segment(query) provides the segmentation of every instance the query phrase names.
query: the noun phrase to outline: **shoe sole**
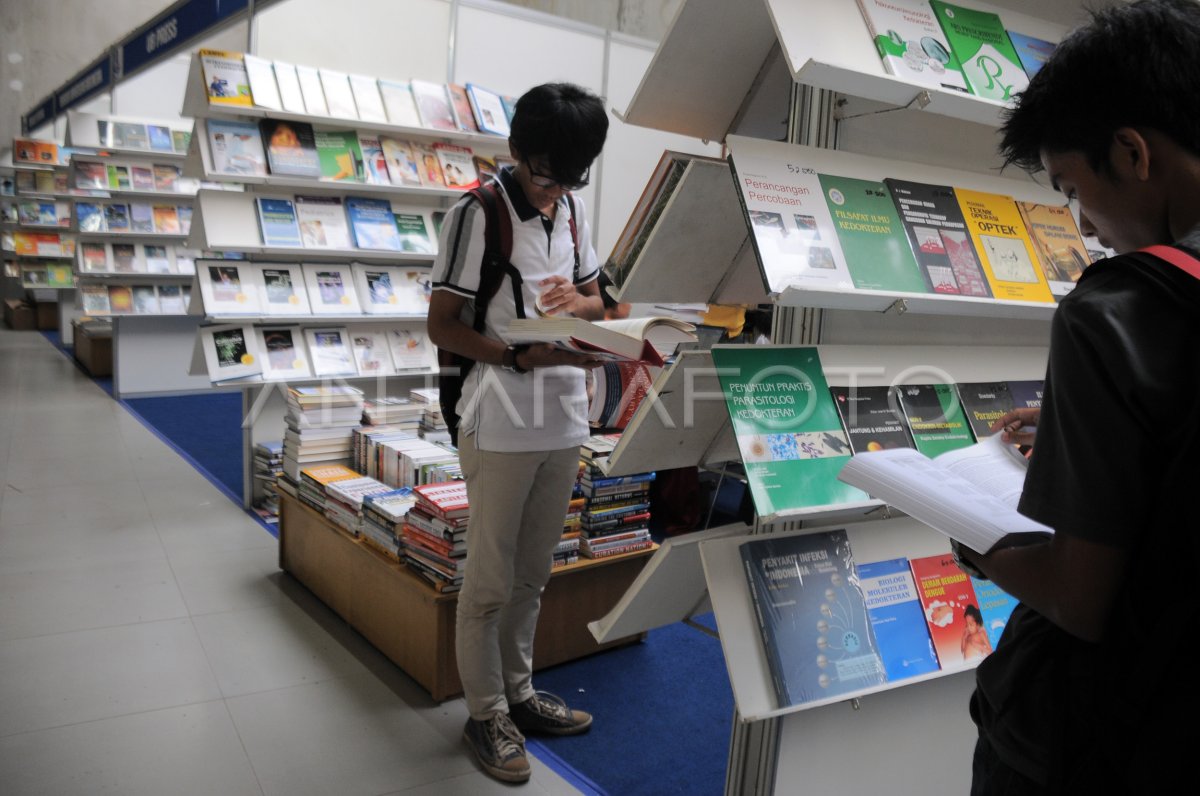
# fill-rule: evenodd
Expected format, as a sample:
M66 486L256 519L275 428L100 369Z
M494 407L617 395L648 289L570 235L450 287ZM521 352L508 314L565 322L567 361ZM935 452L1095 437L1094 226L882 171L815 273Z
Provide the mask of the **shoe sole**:
M482 758L467 733L463 733L463 739L484 772L496 779L511 783L525 783L531 778L531 768L527 768L523 771L511 771L491 765Z
M545 727L541 726L535 727L523 727L519 724L517 724L518 729L523 733L530 734L537 734L559 736L570 736L584 733L589 729L592 724L592 716L585 723L559 728Z

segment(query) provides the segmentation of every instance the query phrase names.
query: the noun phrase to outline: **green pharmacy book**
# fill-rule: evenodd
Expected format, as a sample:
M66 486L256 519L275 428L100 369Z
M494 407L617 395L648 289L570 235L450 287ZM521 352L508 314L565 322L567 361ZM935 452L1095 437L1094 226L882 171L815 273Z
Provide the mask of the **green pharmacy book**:
M762 641L780 708L825 700L885 683L885 675L845 529L795 535L767 535L738 546Z
M357 132L349 129L349 131L320 131L315 133L315 143L320 166L322 180L362 182L364 175L364 165L363 154Z
M851 448L833 400L815 347L769 346L718 346L712 347L712 357L719 374L726 403L756 509L761 516L770 517L793 510L868 501L866 494L837 480L837 474L851 455Z
M820 174L819 179L847 265L856 288L894 292L926 293L929 289L919 269L887 186L883 183Z
M969 87L976 96L1003 102L1009 102L1015 93L1027 88L1028 77L1010 40L1000 17L996 14L951 4L938 0L930 0L930 4L949 42L953 52L960 62Z
M972 445L975 441L960 404L957 392L952 384L925 384L921 385L903 385L895 388L914 440L916 450L932 458L944 452Z
M944 34L927 3L923 0L858 0L858 4L885 68L889 73L906 81L931 88L968 92L961 66L949 48Z

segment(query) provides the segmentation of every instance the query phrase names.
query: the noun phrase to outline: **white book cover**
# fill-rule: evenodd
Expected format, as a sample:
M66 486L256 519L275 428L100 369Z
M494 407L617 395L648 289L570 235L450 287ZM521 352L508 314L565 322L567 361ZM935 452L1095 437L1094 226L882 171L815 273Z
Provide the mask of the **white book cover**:
M261 284L258 285L261 306L264 314L271 315L306 315L311 314L302 270L300 264L264 263L256 271Z
M959 69L946 67L952 59L951 50L944 34L928 3L923 0L857 0L877 51L887 72L907 81L924 86L968 93L968 89L962 73Z
M173 251L166 246L147 244L142 247L145 262L148 273L157 274L172 274L176 272L173 266Z
M176 269L178 273L188 275L196 273L195 260L200 256L200 252L194 250L180 249L176 249L175 255Z
M261 134L257 125L249 122L229 121L211 119L206 121L205 126L213 171L218 174L249 175L265 176L267 172L266 161Z
M338 328L305 328L305 335L314 376L320 377L357 375L351 342L348 331L345 327Z
M730 135L728 140L737 185L740 191L761 265L770 293L781 293L788 288L838 290L853 290L853 283L846 265L829 208L825 200L816 169L797 160L798 149L786 144Z
M351 267L346 264L317 264L309 263L302 266L311 309L313 315L356 315L362 312L354 285Z
M283 108L273 67L271 61L246 53L243 57L253 102L255 106L279 111Z
M428 338L427 331L424 325L406 324L388 327L388 340L392 355L394 368L399 372L418 370L435 370L437 366L436 350Z
M352 266L356 289L361 301L363 311L369 314L402 314L411 310L401 310L401 296L397 289L404 279L405 268L401 266L379 265L356 263Z
M283 110L290 113L305 114L306 110L303 94L297 73L297 67L293 64L276 60L274 63L273 68Z
M418 111L423 126L437 129L455 131L457 127L446 86L419 80L411 80L410 86Z
M229 260L205 260L197 266L197 273L205 314L210 316L227 315L256 315L261 312L254 277L251 272L252 266Z
M292 326L282 327L261 327L257 329L263 360L263 379L309 378L312 374L309 365L303 333L300 328Z
M134 313L140 315L161 314L157 293L154 285L133 285L131 289Z
M309 196L297 196L294 203L299 224L303 248L348 250L353 248L347 219L341 197Z
M358 119L358 114L347 74L336 70L321 68L319 70L320 79L328 109L328 115L335 118Z
M437 237L434 231L431 211L416 206L392 202L392 211L400 237L401 251L410 253L435 255L437 251Z
M472 150L468 147L441 142L433 143L433 149L438 159L446 186L450 188L468 190L479 185L479 178L474 163Z
M393 375L395 371L386 331L382 328L357 326L351 328L352 347L359 376L380 376Z
M218 325L204 327L200 329L203 348L210 380L218 382L255 376L262 374L262 366L255 332L253 325Z
M318 69L311 67L298 65L295 67L305 106L305 114L317 116L326 116L330 115Z
M378 85L387 116L388 124L410 127L422 127L415 100L408 82L390 81L379 79Z
M467 83L466 90L480 131L506 137L510 134L510 127L501 98L497 93L472 83Z
M387 136L380 136L379 140L384 155L391 184L409 187L418 187L422 185L419 168L413 148L410 142Z
M358 131L358 142L363 156L365 182L370 184L385 185L391 184L387 163L381 144L380 137L376 134Z
M432 292L431 285L431 268L408 266L401 269L393 276L392 283L393 292L397 299L392 312L401 315L427 315Z
M359 119L363 121L378 123L387 123L388 121L376 78L367 76L352 74L348 77Z

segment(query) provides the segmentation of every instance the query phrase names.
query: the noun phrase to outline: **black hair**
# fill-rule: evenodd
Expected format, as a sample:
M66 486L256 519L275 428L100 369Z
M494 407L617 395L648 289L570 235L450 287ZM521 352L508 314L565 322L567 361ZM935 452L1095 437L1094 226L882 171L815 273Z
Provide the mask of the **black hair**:
M979 609L974 604L968 604L964 610L964 618L971 617L975 619L976 623L982 626L983 624L983 618Z
M582 87L567 83L551 83L534 87L518 99L510 127L510 142L522 159L545 158L552 177L568 183L581 179L603 148L608 130L608 118L601 99Z
M1015 164L1029 172L1041 170L1041 153L1080 152L1096 172L1107 172L1113 133L1122 126L1157 130L1194 154L1200 155L1200 7L1194 0L1141 0L1092 12L1090 22L1070 33L1016 99L1014 107L1005 113L1000 149L1006 165Z

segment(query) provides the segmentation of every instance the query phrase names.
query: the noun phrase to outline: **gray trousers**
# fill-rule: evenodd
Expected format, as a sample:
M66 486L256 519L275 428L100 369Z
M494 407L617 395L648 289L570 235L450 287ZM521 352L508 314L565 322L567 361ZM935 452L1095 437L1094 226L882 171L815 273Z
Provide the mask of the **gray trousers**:
M457 607L456 652L459 672L471 718L482 720L508 710L508 705L524 701L535 694L531 681L534 633L540 608L540 595L550 575L554 548L561 539L566 512L578 469L579 447L550 451L507 453L476 450L473 436L460 437L459 452L472 513L467 532L467 562Z

